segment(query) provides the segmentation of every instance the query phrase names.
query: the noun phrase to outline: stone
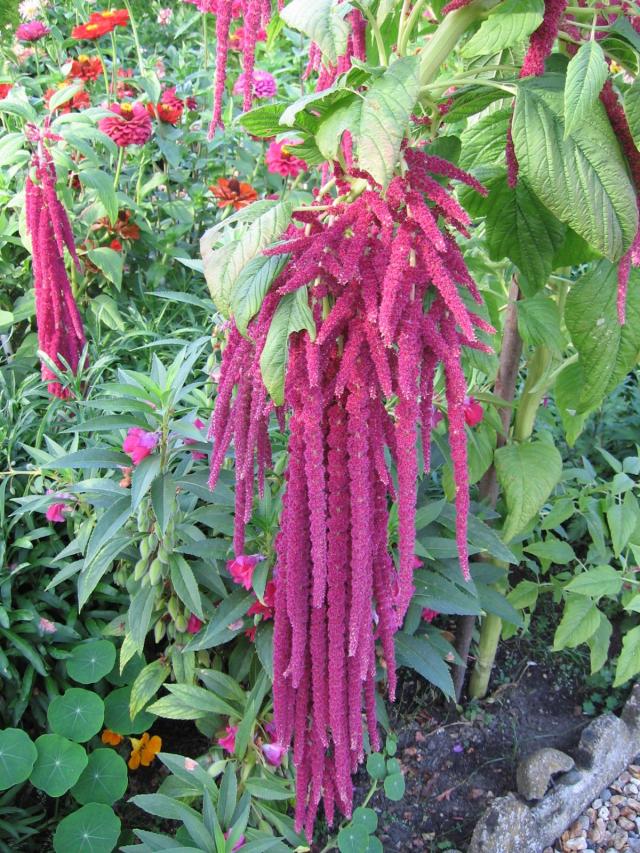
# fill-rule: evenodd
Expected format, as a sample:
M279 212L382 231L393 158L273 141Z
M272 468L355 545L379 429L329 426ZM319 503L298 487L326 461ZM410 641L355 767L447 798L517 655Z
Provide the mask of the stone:
M585 837L577 837L575 838L570 838L563 842L563 846L566 851L581 851L587 849L587 841Z
M538 853L546 846L540 842L535 822L528 807L512 793L494 800L476 825L469 845L467 853Z
M621 816L618 821L618 826L622 829L628 832L636 830L636 826L635 822L623 816Z
M593 801L591 805L594 809L598 810L599 809L603 806L603 802L602 798L598 798Z
M574 760L569 756L559 750L551 748L543 748L528 756L519 763L517 770L517 790L525 800L539 800L543 798L554 776L572 770L574 766Z

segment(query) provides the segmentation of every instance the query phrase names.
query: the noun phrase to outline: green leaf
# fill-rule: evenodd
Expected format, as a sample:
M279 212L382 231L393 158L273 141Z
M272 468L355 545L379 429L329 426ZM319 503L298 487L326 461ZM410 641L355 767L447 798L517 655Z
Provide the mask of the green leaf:
M556 303L553 298L537 293L534 297L520 300L516 303L518 319L518 331L524 342L533 347L542 345L557 353L561 353L564 347L564 342L561 330L561 321L560 312Z
M343 828L338 834L337 839L337 845L340 853L365 853L369 843L369 834L364 827L359 824L351 824Z
M595 633L587 640L590 650L590 661L592 674L600 670L609 659L609 649L612 632L612 624L602 613L600 623Z
M79 92L83 90L84 86L83 82L76 82L78 83L67 84L56 90L55 90L48 103L48 108L50 113L54 113L57 108L70 100Z
M501 537L508 542L524 529L539 511L560 479L562 472L562 459L558 450L551 444L541 441L508 445L496 450L495 457L496 472L504 493L508 511Z
M412 668L428 681L433 684L449 697L453 697L455 693L449 669L447 665L433 647L427 637L407 634L399 631L395 636L396 659L399 665Z
M624 106L625 112L636 147L640 147L640 77L636 77L631 85L624 94Z
M619 594L623 583L621 574L610 565L600 565L580 573L567 584L566 589L578 594L597 600L604 596L615 596Z
M640 513L637 500L631 491L627 491L622 502L616 503L609 507L606 512L608 525L611 533L614 553L617 558L629 542L640 520ZM615 476L627 476L623 474ZM631 481L632 486L636 484Z
M111 853L117 844L121 828L121 821L107 804L90 803L62 819L58 825L53 840L53 846L56 853L69 853L73 851L79 853Z
M30 776L37 757L37 749L27 734L22 730L14 728L0 729L0 790L5 790L23 782Z
M488 213L486 218L487 244L491 259L498 261L507 257L517 265L522 275L521 282L525 295L533 294L546 284L553 267L554 254L563 242L567 227L544 207L529 187L525 179L520 178L514 189L510 189L505 178L492 186Z
M410 118L420 93L419 57L413 56L395 61L383 74L373 82L366 92L362 103L359 128L355 138L357 149L357 157L360 167L371 174L374 179L385 187L391 179L395 171L402 142L405 137ZM309 0L301 0L308 5Z
M139 734L147 730L155 720L155 716L146 712L140 712L132 719L130 712L130 706L132 690L132 685L112 691L104 701L105 708L104 723L105 727L122 735Z
M227 627L245 615L247 610L254 599L252 594L241 588L235 590L219 604L212 618L204 630L199 633L185 648L189 651L198 651L208 649L220 644L225 643L236 634Z
M83 805L92 802L110 805L122 798L127 788L128 782L127 764L113 749L96 749L89 756L87 766L70 792L79 804Z
M357 132L362 112L362 100L356 96L340 101L324 115L319 124L315 136L317 146L327 160L335 160L338 156L338 152L342 142L344 131Z
M241 271L232 294L231 303L231 311L237 327L241 334L246 336L248 324L260 310L264 299L274 281L280 273L289 259L289 255L259 255L248 263Z
M552 536L548 536L545 541L534 542L527 545L524 549L527 552L532 554L545 562L557 565L565 565L575 560L576 556L574 551L570 544Z
M112 542L114 537L122 528L128 520L131 514L131 503L129 495L125 494L117 498L99 518L94 528L86 550L84 569L88 568L105 544ZM81 606L86 602L82 601Z
M115 663L116 655L115 646L110 641L96 639L75 646L66 662L68 676L75 681L84 684L95 684L107 675L112 669Z
M541 78L529 78L519 84L513 121L513 138L521 174L538 197L558 219L570 226L592 246L611 261L619 261L633 241L638 227L638 213L634 191L620 147L601 103L596 103L590 121L565 136L564 117L563 78L559 75L547 75Z
M27 641L14 632L0 627L0 635L6 639L9 647L13 647L17 651L26 659L36 672L44 677L48 676L48 671L40 654L33 648L31 643Z
M175 593L191 613L195 614L199 619L204 620L204 614L198 584L191 568L187 562L181 554L172 554L170 560L170 570L171 580Z
M315 323L308 302L307 287L302 287L293 293L285 294L280 301L272 319L260 360L260 367L264 383L275 405L282 405L284 401L284 384L286 365L288 357L288 339L291 334L304 330L308 331L311 341L315 339Z
M488 584L476 582L478 597L482 609L488 613L498 615L501 620L517 627L522 627L523 621L521 616L512 604L498 589Z
M508 132L511 122L513 113L510 108L504 108L485 115L471 125L461 134L462 148L460 164L463 169L469 170L477 166L484 166L488 163L500 165L505 162L505 153Z
M118 468L128 465L131 461L126 454L105 448L93 447L91 448L70 453L51 461L41 462L40 467L47 470L57 470L68 468Z
M288 783L271 774L270 778L260 778L252 777L246 783L246 789L255 797L261 800L292 800L294 796L293 791Z
M583 43L568 64L566 78L564 97L565 137L573 131L590 120L605 82L608 75L608 67L603 50L598 42L594 40L590 40Z
M507 0L496 7L474 35L462 48L462 56L467 57L472 57L497 53L506 48L514 46L528 37L542 23L544 12L544 0Z
M56 734L47 734L39 736L35 743L38 755L36 762L30 777L31 784L52 797L60 797L65 793L76 783L88 762L86 751L82 746Z
M568 364L557 377L555 385L555 401L558 409L569 446L573 446L582 431L588 415L578 413L584 381L583 369L578 362Z
M378 824L378 818L376 813L373 809L365 807L357 807L353 813L352 819L352 823L363 827L369 835L376 831Z
M263 668L272 681L273 679L273 626L272 621L263 621L257 627L255 638L255 646L258 657Z
M318 45L328 61L335 65L339 56L345 53L350 30L345 18L349 6L339 6L335 0L314 0L313 4L305 0L291 0L280 12L280 17L288 27L301 32Z
M140 671L131 687L129 705L129 714L131 721L138 715L155 695L158 690L171 674L171 667L164 659L160 658L147 665Z
M170 693L149 706L148 712L171 719L198 719L209 714L216 714L233 717L238 715L237 710L228 703L211 692L195 685L179 684L169 684L165 686Z
M131 479L131 512L135 511L145 496L160 473L161 462L159 454L153 454L143 459L139 464L134 467Z
M54 697L48 706L47 718L52 731L57 734L79 743L86 742L98 732L102 726L104 719L104 702L97 694L81 688L70 688L64 694Z
M166 532L168 524L170 520L175 502L176 490L176 483L169 474L164 474L156 479L151 486L151 496L152 506L158 525L160 532L163 536Z
M129 608L127 616L127 623L130 638L137 652L142 655L146 636L150 628L155 603L156 593L154 587L148 586L139 589L132 599Z
M603 260L578 279L569 292L565 308L565 323L580 357L580 391L576 414L584 414L598 407L606 394L614 388L635 364L640 350L640 293L637 288L637 273L632 273L627 303L627 324L620 326L617 316L617 267Z
M82 184L96 190L96 197L102 205L112 225L117 220L119 207L112 174L108 171L90 168L80 170L78 175ZM110 249L105 249L105 251L118 256L120 260L120 271L122 268L122 255ZM91 261L93 251L98 252L97 258L102 257L100 249L88 252ZM98 262L93 261L98 267L103 268Z
M386 765L384 757L381 753L372 753L367 757L366 766L367 772L372 779L382 779L386 774Z
M399 801L403 798L405 791L405 781L402 772L391 774L384 779L384 791L387 798L395 802Z
M640 626L637 626L626 633L623 639L622 650L620 654L616 668L615 679L613 685L614 688L619 687L640 672Z
M247 227L235 229L232 241L216 248L220 228L216 226L206 231L201 240L200 247L204 265L204 274L216 309L226 317L230 316L235 287L241 274L250 261L261 255L262 251L281 236L289 223L293 209L293 203L288 201L262 205L254 218ZM256 203L245 209L249 211L260 203ZM236 216L237 221L243 220Z
M287 103L275 103L260 106L246 112L239 116L237 120L251 135L259 137L272 137L277 135L283 131L280 120L287 107Z
M555 633L553 647L554 651L559 651L565 648L574 648L586 641L593 635L599 626L600 614L596 606L589 597L570 594L566 601L562 618Z

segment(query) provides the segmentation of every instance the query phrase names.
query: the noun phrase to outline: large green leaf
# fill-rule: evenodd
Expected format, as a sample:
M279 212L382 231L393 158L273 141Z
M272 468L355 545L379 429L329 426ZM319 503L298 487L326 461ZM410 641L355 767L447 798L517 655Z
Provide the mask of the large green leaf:
M502 533L502 538L507 542L523 530L539 511L560 479L562 471L562 459L560 453L553 445L543 441L533 441L525 443L508 445L498 449L495 454L495 464L498 478L505 496L508 513Z
M401 145L406 134L410 119L420 93L419 58L415 56L398 60L389 67L382 76L376 79L365 93L361 109L359 127L355 140L359 165L381 184L385 185L390 181L396 167Z
M220 235L220 228L215 226L207 231L201 239L200 248L203 260L205 277L213 300L217 309L226 316L230 316L234 290L241 274L250 261L261 255L262 251L281 236L290 221L293 206L293 202L285 201L261 206L252 220L248 226L244 225L245 217L235 217L241 224L231 233L225 232L231 241L216 248ZM247 208L248 212L256 205L251 205Z
M14 728L8 728L0 731L0 792L25 781L30 775L37 757L37 749L25 731Z
M567 227L543 206L524 179L520 179L512 190L504 179L492 187L490 204L486 220L487 241L490 257L495 261L507 257L517 265L521 274L520 282L525 295L530 295L545 285L552 270L555 252L562 245Z
M623 638L623 646L617 664L614 684L613 687L619 687L637 674L640 670L640 626L637 626L626 633Z
M626 115L636 146L640 148L640 77L637 77L626 92L624 98L624 107Z
M565 131L567 137L571 132L590 120L608 74L608 66L602 48L596 40L589 40L584 43L570 60L567 70L564 98Z
M71 792L76 801L82 805L93 802L111 805L123 796L127 788L128 780L127 767L123 759L112 749L97 749L90 753L87 766L74 786Z
M455 692L449 669L447 665L435 650L426 636L419 636L398 632L395 636L395 642L396 658L399 665L409 667L415 670L424 678L444 692L448 697L453 697Z
M584 414L598 407L606 394L615 388L637 361L640 350L640 277L636 271L632 271L627 302L627 323L620 327L617 316L617 268L603 259L573 285L567 298L565 309L565 321L572 340L579 354L580 390L576 414Z
M117 844L121 828L121 822L110 806L99 803L90 803L63 818L58 825L53 840L53 846L56 853L109 853L114 850Z
M531 298L520 300L516 303L518 320L518 331L524 342L533 347L543 345L560 354L564 344L560 323L561 319L558 306L554 299L540 293Z
M577 128L565 137L563 79L559 74L520 82L513 120L513 138L521 173L539 198L557 218L569 225L591 245L611 261L619 260L631 244L637 231L638 215L635 193L620 147L602 105L596 102L589 122Z
M486 114L468 127L461 135L462 149L460 160L461 168L468 170L475 166L498 165L505 162L505 152L507 141L507 135L512 117L512 111L509 107Z
M471 57L481 55L494 54L506 48L516 45L527 37L542 23L544 11L544 0L506 0L506 2L499 4L482 24L479 30L464 46L462 50L462 56Z
M57 734L47 734L39 736L35 743L38 755L30 778L31 784L52 797L59 797L71 788L78 780L88 762L87 753L83 747Z
M246 335L248 323L260 310L263 301L273 282L281 272L290 256L288 255L278 255L272 256L258 255L244 267L237 280L231 299L231 310L237 327L241 334Z
M586 641L593 635L599 626L600 618L600 613L591 599L581 595L570 595L566 600L562 618L554 636L554 650L558 651L565 648L574 648Z
M307 287L302 287L293 293L286 294L281 300L274 314L260 359L260 367L264 383L275 405L282 405L284 401L284 382L288 351L288 339L292 333L307 330L312 340L315 339L315 325L308 301Z
M345 19L345 15L349 9L348 5L339 6L337 0L292 0L280 11L280 16L286 25L302 33L307 36L320 47L324 55L332 64L336 64L339 56L345 53L349 34L349 26Z
M80 688L70 688L64 694L54 697L48 706L47 717L51 728L54 733L80 743L86 742L98 732L102 726L104 719L104 703L100 696L88 690Z
M565 366L557 377L555 385L555 400L569 446L573 446L582 431L588 414L577 414L584 380L581 364L574 362Z
M66 662L68 676L75 681L84 684L95 684L107 675L113 668L116 657L116 649L112 642L107 640L93 639L74 647L71 656Z

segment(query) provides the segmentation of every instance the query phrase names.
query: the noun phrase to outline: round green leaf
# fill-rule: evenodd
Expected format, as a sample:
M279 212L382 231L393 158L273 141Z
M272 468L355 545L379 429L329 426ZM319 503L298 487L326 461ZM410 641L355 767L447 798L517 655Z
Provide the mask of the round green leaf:
M56 734L46 734L39 737L35 743L37 751L37 759L30 777L31 783L36 787L52 797L58 797L65 793L75 784L88 763L86 751L82 746Z
M382 779L386 775L385 758L379 753L373 753L368 756L366 764L367 771L372 778L377 779Z
M378 823L377 815L373 809L364 807L357 807L353 814L352 821L353 825L361 826L365 829L367 833L372 834L376 830Z
M391 736L386 738L385 749L386 753L390 756L394 756L397 751L397 740Z
M86 742L102 728L104 717L104 704L102 699L94 693L80 688L71 688L61 695L54 698L50 703L47 714L50 726L54 733L61 735L79 743Z
M131 691L131 686L115 690L107 696L104 702L104 721L105 727L122 735L139 734L147 730L156 720L156 716L144 711L138 713L132 721L129 710Z
M337 838L338 848L341 853L366 853L369 843L369 835L365 829L360 825L355 825L351 824L340 831Z
M53 841L54 850L58 853L110 853L116 846L120 834L121 824L120 820L109 806L92 802L69 815L61 821L56 830Z
M114 644L106 640L93 640L78 645L73 649L71 657L67 661L67 671L70 678L77 682L84 684L94 684L107 675L113 668L116 657L116 650Z
M391 758L387 760L386 764L387 774L393 774L401 772L401 766L399 760L395 758Z
M24 731L14 728L9 728L0 731L0 791L9 788L26 780L30 775L37 757L37 749L29 737Z
M128 782L127 766L122 758L113 749L98 749L90 754L87 766L76 783L71 792L74 797L80 804L99 803L110 805L122 797L126 790Z
M370 837L368 846L365 853L383 853L383 847L381 842L378 838L374 837Z
M405 781L402 773L394 773L384 778L384 788L386 796L391 800L396 801L401 800L404 795L405 789Z

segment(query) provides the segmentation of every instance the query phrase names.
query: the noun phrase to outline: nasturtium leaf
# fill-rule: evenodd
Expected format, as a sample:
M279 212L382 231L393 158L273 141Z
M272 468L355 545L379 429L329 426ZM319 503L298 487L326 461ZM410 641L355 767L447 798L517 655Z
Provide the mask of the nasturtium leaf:
M398 772L390 775L385 778L383 784L386 797L393 801L399 801L403 798L405 791L405 781L402 773Z
M370 836L368 844L365 853L383 853L383 847L381 842L378 838L374 836Z
M361 853L366 850L369 842L369 834L364 827L359 824L352 823L343 828L339 833L337 839L338 850L342 853Z
M567 227L555 217L538 199L528 185L525 179L521 178L512 190L505 180L493 186L486 220L487 244L491 260L501 260L507 256L519 269L521 287L526 296L532 295L546 284L553 267L553 257L563 242Z
M76 783L88 762L87 753L83 747L57 734L46 734L41 736L36 740L37 758L30 776L31 784L52 797L60 797L65 793Z
M105 711L104 726L112 731L122 735L139 734L148 730L157 717L145 711L138 712L132 720L130 713L132 686L126 686L110 692L104 701Z
M87 690L79 688L70 688L64 694L57 696L50 702L47 712L47 716L52 732L80 743L86 742L101 729L104 718L104 703L100 696Z
M618 142L601 103L595 103L590 120L565 137L563 75L546 75L539 78L529 78L520 82L514 112L512 131L520 173L538 197L557 218L571 227L599 252L613 262L621 258L634 240L638 225L638 213L634 189Z
M84 684L95 684L107 675L112 669L115 663L116 655L115 646L110 641L96 639L75 646L66 662L67 672L70 678L77 682Z
M542 22L545 8L543 0L507 0L497 6L483 23L478 31L464 46L461 54L466 57L471 57L496 53L506 48L514 46L528 37Z
M624 94L624 108L626 116L636 147L640 147L640 77L636 77L631 85Z
M623 638L622 650L620 654L616 668L615 678L613 686L618 687L625 683L636 675L640 670L640 625L626 632Z
M360 825L370 834L376 831L378 824L378 818L376 813L373 809L365 807L357 807L353 813L352 822L355 825Z
M596 606L589 597L570 594L566 600L562 618L555 632L553 650L557 651L567 648L574 648L586 641L593 635L599 626L600 614Z
M125 762L119 754L112 749L96 749L89 755L88 763L77 782L71 789L71 793L78 803L82 805L93 802L111 805L122 797L127 789L128 779L127 767Z
M497 449L494 457L497 475L505 496L508 513L502 533L503 540L507 542L520 533L537 514L558 482L562 472L562 458L555 445L539 440L509 445Z
M608 75L608 67L603 50L599 43L594 40L588 40L582 44L575 55L571 58L567 69L564 98L565 130L565 136L569 135L572 131L590 120L593 111Z
M56 830L53 841L54 850L59 853L111 853L117 844L121 829L121 821L107 804L89 803L61 820Z
M319 46L328 61L335 65L339 56L345 53L349 34L349 26L345 19L349 6L339 6L337 0L315 0L311 3L306 0L291 0L280 12L280 16L286 25L304 34Z
M388 184L394 174L402 142L405 137L410 120L420 93L419 59L416 55L394 61L383 75L373 81L365 93L362 102L359 126L355 139L358 163L362 169L370 173L374 179L383 185Z
M379 753L371 753L368 757L366 763L366 768L369 775L375 779L382 779L386 774L386 764L383 755Z
M14 728L0 729L0 790L4 790L25 781L31 773L37 757L37 751L34 744L26 733L20 729Z
M307 330L312 340L315 339L315 323L308 302L307 287L301 287L296 291L283 296L274 314L260 359L260 367L264 383L275 405L282 405L284 401L284 382L288 351L288 340L292 333Z

